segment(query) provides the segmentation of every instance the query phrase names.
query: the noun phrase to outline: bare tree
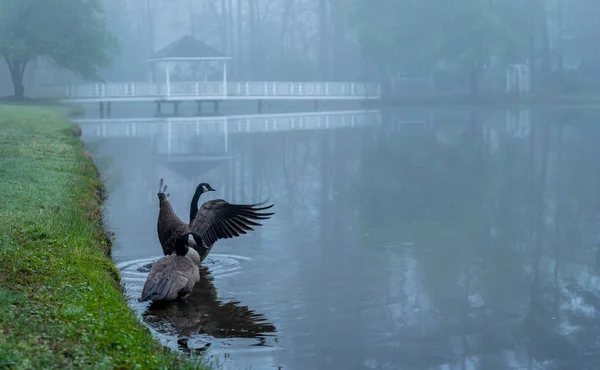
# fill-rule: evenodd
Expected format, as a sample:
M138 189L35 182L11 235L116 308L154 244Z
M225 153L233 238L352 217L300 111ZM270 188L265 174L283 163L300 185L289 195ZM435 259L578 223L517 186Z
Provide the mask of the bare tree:
M328 4L328 0L318 0L319 36L319 73L322 80L327 80L329 77L329 53L330 49L329 40L329 27Z

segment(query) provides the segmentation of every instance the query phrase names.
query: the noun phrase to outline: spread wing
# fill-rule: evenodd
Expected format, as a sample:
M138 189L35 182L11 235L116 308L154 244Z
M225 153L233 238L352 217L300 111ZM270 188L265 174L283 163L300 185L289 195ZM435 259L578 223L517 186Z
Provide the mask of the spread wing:
M262 224L254 220L265 220L270 218L275 212L261 212L273 207L273 204L267 206L261 207L265 202L254 204L233 204L221 199L206 201L199 209L198 213L191 225L191 229L199 234L204 242L210 249L217 240L236 237L247 233L247 231L254 230L252 226L262 226Z

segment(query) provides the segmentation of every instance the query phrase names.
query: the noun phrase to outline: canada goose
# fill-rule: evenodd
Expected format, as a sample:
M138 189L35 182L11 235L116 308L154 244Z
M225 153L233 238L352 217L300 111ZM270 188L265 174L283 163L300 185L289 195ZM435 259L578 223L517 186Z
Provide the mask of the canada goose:
M203 183L198 185L190 204L190 223L183 222L178 216L173 209L169 199L169 194L166 194L167 186L163 184L163 180L161 177L159 185L158 197L159 201L159 212L157 222L157 230L159 241L163 250L164 255L171 255L175 246L175 242L178 237L191 231L190 226L192 220L198 207L198 200L202 192L214 190L207 184Z
M196 250L201 242L201 238L199 234L192 232L180 236L176 239L175 246L175 254L167 255L156 261L153 265L144 285L141 296L138 300L141 302L149 300L155 301L162 300L173 300L182 297L186 297L200 280L199 270L198 266L201 262L199 253Z
M157 223L158 236L165 255L172 253L174 242L179 236L192 231L200 235L201 240L198 244L198 251L203 262L217 240L236 237L247 233L248 230L254 230L251 226L262 226L262 224L251 220L262 220L269 219L274 213L259 212L271 208L274 204L263 207L258 207L266 202L254 204L233 204L221 199L210 200L198 207L198 202L201 194L210 191L216 191L207 183L203 182L198 185L190 204L190 220L188 224L182 221L174 211L166 193L166 184L163 188L163 179L160 179L158 196L160 203L160 208Z

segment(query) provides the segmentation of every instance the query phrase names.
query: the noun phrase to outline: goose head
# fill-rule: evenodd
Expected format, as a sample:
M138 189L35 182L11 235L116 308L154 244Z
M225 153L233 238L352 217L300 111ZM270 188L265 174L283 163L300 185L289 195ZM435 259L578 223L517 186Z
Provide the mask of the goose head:
M196 193L199 195L210 191L215 191L215 189L211 187L208 183L204 182L197 185Z
M200 264L201 260L200 256L197 250L200 248L205 248L203 245L202 240L199 234L195 232L191 232L180 236L177 239L175 245L175 253L180 256L186 257L190 259L195 263Z

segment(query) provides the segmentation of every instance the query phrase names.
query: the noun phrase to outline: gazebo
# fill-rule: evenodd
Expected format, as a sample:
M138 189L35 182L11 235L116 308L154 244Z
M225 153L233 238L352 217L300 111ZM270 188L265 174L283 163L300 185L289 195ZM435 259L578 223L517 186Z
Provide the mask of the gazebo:
M212 61L218 61L222 62L222 80L226 92L227 80L227 61L232 58L199 40L189 35L185 35L159 50L150 58L146 60L147 62L161 64L164 66L166 87L167 91L167 96L171 96L171 67L178 62L201 62L207 64Z

